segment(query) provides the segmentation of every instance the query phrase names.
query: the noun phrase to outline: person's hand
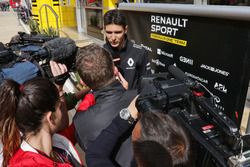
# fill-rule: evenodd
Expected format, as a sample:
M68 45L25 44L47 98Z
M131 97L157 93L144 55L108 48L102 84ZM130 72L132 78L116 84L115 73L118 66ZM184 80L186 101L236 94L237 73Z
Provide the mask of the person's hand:
M58 63L54 61L51 60L50 63L49 61L50 65L51 71L54 77L58 76L67 72L68 72L67 68L65 64Z
M68 70L65 64L58 63L54 61L50 61L49 64L50 62L50 67L52 74L54 78L53 77L54 82L58 85L63 85L68 78L69 76Z
M136 120L138 117L138 111L135 104L138 97L138 94L131 102L128 107L128 110L133 118Z
M121 83L123 87L127 90L129 85L128 83L125 79L120 72L119 72L117 67L116 66L114 72L117 80Z

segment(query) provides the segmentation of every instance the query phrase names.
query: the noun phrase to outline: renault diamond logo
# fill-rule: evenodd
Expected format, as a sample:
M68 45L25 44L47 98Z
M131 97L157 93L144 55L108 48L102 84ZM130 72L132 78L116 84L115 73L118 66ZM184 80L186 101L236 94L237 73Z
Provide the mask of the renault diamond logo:
M134 64L134 60L131 58L129 58L127 62L130 67L132 67Z

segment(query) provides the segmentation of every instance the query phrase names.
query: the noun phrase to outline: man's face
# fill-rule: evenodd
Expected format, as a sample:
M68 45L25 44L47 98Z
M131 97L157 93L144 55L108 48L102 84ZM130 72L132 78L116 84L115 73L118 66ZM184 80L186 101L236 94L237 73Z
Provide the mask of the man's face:
M121 25L111 24L105 26L105 31L107 40L110 44L112 47L117 48L121 48L123 44L125 37L125 35L127 31L127 25L125 28Z

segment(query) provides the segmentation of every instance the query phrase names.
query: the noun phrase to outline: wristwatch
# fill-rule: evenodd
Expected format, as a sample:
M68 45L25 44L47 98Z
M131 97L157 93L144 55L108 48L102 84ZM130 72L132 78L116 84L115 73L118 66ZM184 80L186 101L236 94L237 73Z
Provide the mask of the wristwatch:
M121 110L120 113L120 118L128 121L129 124L133 124L136 120L132 117L128 109L129 108L125 108Z

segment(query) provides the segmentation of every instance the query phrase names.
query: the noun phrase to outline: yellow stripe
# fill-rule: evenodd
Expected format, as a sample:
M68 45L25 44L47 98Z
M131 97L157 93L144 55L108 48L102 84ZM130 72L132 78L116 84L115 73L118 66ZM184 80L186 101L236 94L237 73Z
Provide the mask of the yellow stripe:
M187 45L187 41L185 40L174 38L166 36L153 33L151 33L150 36L150 38L166 42L182 46L186 47Z

